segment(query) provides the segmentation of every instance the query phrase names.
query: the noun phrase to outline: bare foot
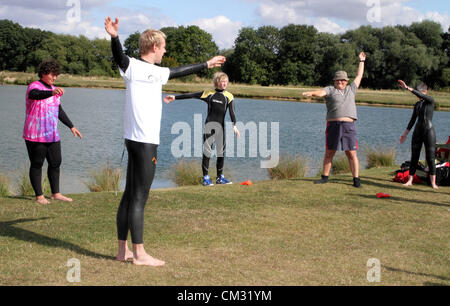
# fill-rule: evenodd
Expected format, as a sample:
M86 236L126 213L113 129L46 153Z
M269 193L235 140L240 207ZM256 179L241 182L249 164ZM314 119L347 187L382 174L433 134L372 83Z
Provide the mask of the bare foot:
M43 195L41 196L36 197L36 202L39 204L46 205L50 204L50 203Z
M408 186L412 186L412 182L408 182L402 185L406 187Z
M74 201L70 198L64 196L60 193L56 193L58 194L53 194L51 197L52 200L56 200L70 202Z
M165 262L154 258L151 256L147 254L144 255L138 258L133 258L133 264L138 265L144 265L157 267L158 266L162 266L166 263Z
M438 190L439 189L437 185L432 185L432 188L436 190Z

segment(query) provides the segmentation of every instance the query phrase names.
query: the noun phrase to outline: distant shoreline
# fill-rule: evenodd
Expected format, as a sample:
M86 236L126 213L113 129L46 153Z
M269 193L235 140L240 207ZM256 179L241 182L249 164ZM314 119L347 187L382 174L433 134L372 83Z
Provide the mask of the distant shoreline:
M229 83L228 90L237 98L272 100L309 103L324 103L324 99L307 99L301 96L304 91L316 89L321 87L289 86L267 86L240 84ZM412 108L417 99L409 93L399 90L382 90L360 89L356 97L356 101L358 105L381 107L408 108ZM103 77L77 76L61 74L55 85L63 87L86 88L113 89L126 89L122 78ZM167 93L181 93L201 91L212 88L212 83L208 80L200 80L196 79L190 82L177 82L171 81L163 87L163 91ZM32 73L0 71L0 85L27 85L32 81L37 80L37 75ZM443 111L450 111L450 92L433 91L431 94L435 99L437 106L436 110Z

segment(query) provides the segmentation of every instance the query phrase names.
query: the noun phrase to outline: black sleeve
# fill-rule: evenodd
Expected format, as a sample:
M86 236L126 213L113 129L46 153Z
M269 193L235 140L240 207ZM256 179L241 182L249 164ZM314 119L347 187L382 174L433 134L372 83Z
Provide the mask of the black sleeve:
M124 54L120 41L118 36L114 38L111 38L111 47L113 55L114 60L121 70L124 72L126 71L129 65L130 60L128 56Z
M411 130L414 125L416 121L417 115L417 103L414 107L413 113L410 121L407 127L407 130L411 131Z
M419 91L414 89L412 92L415 95L419 98L423 100L427 103L430 104L434 104L434 100L433 97L426 95Z
M53 95L51 90L42 90L34 89L30 91L28 95L28 98L32 100L43 100L48 98L52 96Z
M189 93L177 95L175 97L176 100L190 99L192 98L201 99L202 96L204 92L198 92L194 93Z
M229 108L230 118L234 125L236 125L236 119L234 107L234 100L229 103Z
M205 63L188 65L186 66L177 67L173 68L169 68L170 72L169 79L186 76L200 71L208 67L206 61Z
M59 112L58 119L65 125L71 129L75 126L73 124L66 114L62 108L61 103L59 106Z

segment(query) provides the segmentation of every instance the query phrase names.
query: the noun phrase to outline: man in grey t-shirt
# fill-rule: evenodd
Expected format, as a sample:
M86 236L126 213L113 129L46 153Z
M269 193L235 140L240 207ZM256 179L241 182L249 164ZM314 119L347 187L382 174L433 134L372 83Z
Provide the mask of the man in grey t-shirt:
M364 63L366 56L364 52L359 53L359 65L357 75L352 83L348 85L348 77L346 71L337 71L333 80L335 86L329 86L319 90L314 91L304 92L302 96L311 97L325 97L327 110L326 146L326 150L323 162L323 174L320 180L315 181L315 183L327 183L332 164L333 157L341 144L341 150L344 150L349 162L350 167L353 177L353 186L361 188L359 176L359 163L356 151L358 147L356 137L356 130L354 122L357 120L357 114L355 100L355 95L360 85L364 71Z

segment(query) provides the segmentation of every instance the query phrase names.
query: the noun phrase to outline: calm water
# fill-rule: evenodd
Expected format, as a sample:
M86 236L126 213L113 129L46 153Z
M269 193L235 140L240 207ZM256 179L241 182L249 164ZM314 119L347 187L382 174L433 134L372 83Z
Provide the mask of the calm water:
M121 90L66 88L66 92L62 100L62 104L68 116L83 135L82 141L73 137L69 129L59 122L59 128L62 140L63 160L61 171L61 188L63 193L75 193L88 191L83 182L87 181L92 169L97 169L108 160L115 166L119 166L124 148L122 135L123 121L122 117L125 92ZM267 133L270 137L270 122L279 122L279 144L281 153L300 154L309 156L312 166L311 175L315 175L321 166L324 149L325 115L326 111L324 104L313 104L245 99L236 99L236 110L237 120L246 124L250 122L258 123L263 122L268 123ZM1 132L0 161L0 172L10 177L13 183L20 168L24 167L28 159L22 134L25 111L25 86L0 86L0 124ZM390 147L396 147L396 162L400 163L410 158L410 135L403 145L398 144L398 139L405 129L412 113L412 109L381 108L358 106L358 114L357 129L360 148L364 145ZM158 167L153 188L160 188L176 186L168 178L168 170L177 159L173 156L171 149L172 143L180 137L180 131L173 135L170 130L178 122L185 122L192 128L191 135L194 140L194 113L201 117L203 122L206 117L206 104L199 100L181 100L163 106L161 141L158 152ZM245 157L227 157L225 161L226 175L230 175L235 181L268 179L267 170L260 168L261 152L257 150L257 157L251 157L249 139L247 135ZM438 142L445 142L450 134L450 112L435 112L433 122L436 132ZM366 162L362 149L359 153L361 168L365 167ZM126 152L121 168L126 169L127 156ZM229 145L230 155L237 156L237 148L232 153ZM212 158L210 168L215 167L215 158ZM197 129L196 136L201 135L201 130ZM415 98L411 95L411 103L416 102ZM200 167L200 157L194 157L198 162Z

